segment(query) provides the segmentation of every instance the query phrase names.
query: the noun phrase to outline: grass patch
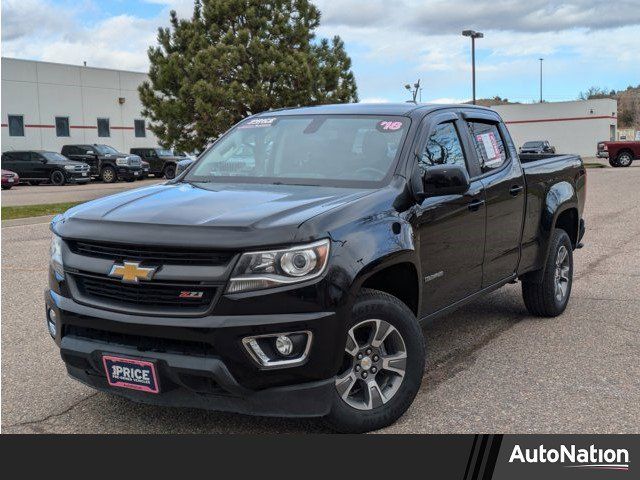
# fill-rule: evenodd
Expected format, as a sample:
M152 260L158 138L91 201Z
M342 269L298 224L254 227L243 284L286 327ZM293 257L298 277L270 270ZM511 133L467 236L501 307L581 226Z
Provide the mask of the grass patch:
M5 206L1 207L1 216L2 220L6 220L31 217L59 214L83 202L63 202L65 203L45 204L18 206Z
M607 166L603 164L594 162L585 162L584 164L585 168L607 168Z

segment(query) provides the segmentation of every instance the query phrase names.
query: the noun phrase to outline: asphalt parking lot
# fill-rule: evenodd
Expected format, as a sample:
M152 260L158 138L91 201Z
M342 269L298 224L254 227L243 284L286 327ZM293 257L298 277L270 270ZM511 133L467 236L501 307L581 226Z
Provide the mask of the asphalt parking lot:
M87 201L108 195L135 188L146 186L164 181L164 179L151 177L151 178L134 182L127 182L105 183L95 180L83 185L66 185L62 186L46 185L33 186L22 184L15 186L9 190L3 190L1 196L3 206L33 205L42 204L47 204L79 201L77 202Z
M640 427L640 250L637 240L640 236L640 161L628 169L589 169L585 247L575 253L575 281L568 309L562 316L552 319L538 319L528 315L521 300L520 285L511 285L425 327L428 351L427 367L421 391L405 416L385 432L420 433L639 433ZM5 433L86 433L325 432L320 421L259 418L186 409L172 409L141 405L91 390L67 377L57 349L45 329L43 291L46 286L49 237L48 224L2 227L2 428Z

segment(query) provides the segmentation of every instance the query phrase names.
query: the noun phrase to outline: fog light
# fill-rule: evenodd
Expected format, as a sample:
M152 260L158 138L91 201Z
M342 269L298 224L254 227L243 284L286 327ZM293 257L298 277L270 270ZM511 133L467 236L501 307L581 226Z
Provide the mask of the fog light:
M284 335L282 335L276 338L276 348L281 355L286 356L291 354L293 350L293 343L289 337Z
M54 338L56 337L57 329L57 324L56 326L57 318L55 311L51 309L47 309L47 324L48 330L50 335Z
M246 337L242 338L242 343L247 352L259 367L263 369L284 368L292 367L301 365L306 362L311 347L313 335L310 331L299 331L297 332L284 332Z

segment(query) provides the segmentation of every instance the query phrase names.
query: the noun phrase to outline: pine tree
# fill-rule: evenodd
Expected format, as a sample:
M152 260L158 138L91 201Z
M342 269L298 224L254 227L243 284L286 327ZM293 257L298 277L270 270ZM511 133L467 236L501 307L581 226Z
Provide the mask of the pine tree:
M179 19L173 10L170 15L171 27L158 29L158 45L148 50L150 62L149 80L140 86L139 93L144 108L143 113L151 122L150 127L163 145L186 151L198 150L248 115L275 108L357 101L357 90L350 59L340 38L316 40L314 32L320 21L320 11L307 0L195 0L192 19Z

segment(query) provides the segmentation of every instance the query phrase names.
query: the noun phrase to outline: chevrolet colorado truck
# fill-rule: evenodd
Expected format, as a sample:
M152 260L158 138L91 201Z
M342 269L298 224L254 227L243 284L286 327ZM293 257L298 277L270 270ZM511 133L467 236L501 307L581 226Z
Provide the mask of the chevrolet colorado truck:
M634 159L640 159L640 141L606 141L597 143L597 157L602 158L608 158L609 162L612 167L630 167Z
M534 316L559 316L565 309L571 293L574 249L581 247L587 174L580 157L572 155L520 155L497 112L476 106L408 104L332 105L270 111L244 119L210 146L189 169L167 183L117 194L74 207L53 220L49 288L46 292L46 327L58 345L70 376L96 389L150 404L195 407L270 416L324 417L337 431L362 432L390 425L408 409L420 387L425 367L425 341L421 324L519 279L526 307Z

